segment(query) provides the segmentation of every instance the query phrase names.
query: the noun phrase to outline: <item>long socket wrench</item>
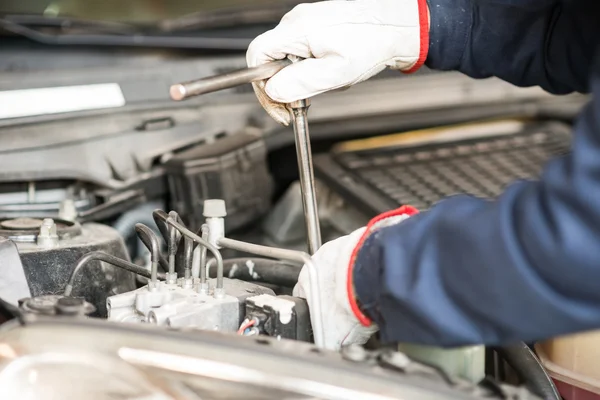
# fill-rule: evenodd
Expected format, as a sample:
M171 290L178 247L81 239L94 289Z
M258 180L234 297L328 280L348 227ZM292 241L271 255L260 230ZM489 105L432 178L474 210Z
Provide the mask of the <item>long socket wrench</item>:
M321 236L318 215L314 177L307 114L309 100L301 100L289 104L293 123L304 214L308 240L308 251L311 255L315 253L321 245ZM247 68L219 75L173 85L170 89L170 95L173 100L180 101L188 98L270 78L282 69L291 64L290 59L275 61L252 68Z

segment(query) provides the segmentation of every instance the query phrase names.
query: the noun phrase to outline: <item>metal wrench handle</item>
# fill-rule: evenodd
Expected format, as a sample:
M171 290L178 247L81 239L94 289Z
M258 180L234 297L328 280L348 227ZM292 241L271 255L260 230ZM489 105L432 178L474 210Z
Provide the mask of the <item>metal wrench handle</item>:
M292 115L298 166L302 198L308 242L308 251L311 256L321 247L321 236L317 205L313 166L308 124L307 115L309 104L309 100L300 100L290 104Z
M257 67L251 68L246 68L219 75L213 76L192 81L175 84L170 87L170 95L173 100L180 101L191 97L226 89L261 80L268 79L293 62L288 59L284 59L263 64Z

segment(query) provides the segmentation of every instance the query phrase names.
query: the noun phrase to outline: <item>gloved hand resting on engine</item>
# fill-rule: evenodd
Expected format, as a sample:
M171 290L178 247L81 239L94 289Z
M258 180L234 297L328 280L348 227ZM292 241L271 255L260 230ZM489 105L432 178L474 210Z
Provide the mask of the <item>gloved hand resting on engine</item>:
M410 207L405 206L381 215L373 220L365 227L357 230L350 234L324 244L313 257L319 274L320 295L322 304L324 336L324 344L327 349L338 350L344 345L355 344L364 344L378 328L361 312L355 298L352 280L352 274L354 259L362 244L370 235L375 234L380 229L399 223L418 211ZM311 289L307 269L303 268L299 276L299 280L293 291L294 296L306 298L311 305L310 299Z
M306 99L327 91L347 87L366 80L382 71L387 67L405 72L414 72L425 62L429 43L428 9L425 0L332 0L299 5L284 16L277 27L259 36L251 43L247 52L247 65L253 67L291 55L306 59L285 68L267 81L253 84L258 99L267 112L278 122L288 126L290 122L290 115L285 103Z

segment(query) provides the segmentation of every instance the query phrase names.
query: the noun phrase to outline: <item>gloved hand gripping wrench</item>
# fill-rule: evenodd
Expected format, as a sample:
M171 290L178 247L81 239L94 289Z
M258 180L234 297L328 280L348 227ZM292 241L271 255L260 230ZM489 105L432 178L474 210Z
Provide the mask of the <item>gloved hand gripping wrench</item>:
M290 104L293 124L304 213L308 239L308 250L311 255L315 253L321 245L321 238L318 215L311 150L308 123L307 112L309 105L309 100L299 100ZM173 85L170 89L171 99L178 101L199 95L217 91L270 78L282 69L291 64L291 60L285 59L268 63L257 67L241 69L237 71Z

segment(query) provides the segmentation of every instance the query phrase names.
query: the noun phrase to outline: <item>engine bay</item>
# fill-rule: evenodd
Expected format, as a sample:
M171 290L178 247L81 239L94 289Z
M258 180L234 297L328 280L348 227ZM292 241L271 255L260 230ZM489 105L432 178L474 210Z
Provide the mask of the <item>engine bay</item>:
M306 264L313 287L318 287L318 267L306 251L306 233L299 185L296 181L265 214L258 202L243 203L273 189L265 168L245 169L266 185L247 188L242 201L231 192L238 189L235 178L245 159L215 172L215 158L227 159L230 154L250 154L257 148L238 138L232 147L225 138L215 140L222 152L194 149L203 170L170 177L175 198L213 177L212 193L223 193L225 198L204 198L199 210L193 207L205 193L188 202L174 202L182 212L154 208L159 202L142 202L110 223L80 222L73 198L61 199L56 215L12 217L0 221L2 241L0 256L9 277L1 289L6 319L0 338L8 353L2 354L6 368L24 357L31 361L14 373L18 383L30 368L47 375L31 388L33 394L47 386L62 391L61 376L44 361L48 351L59 352L64 371L94 365L80 387L67 391L72 398L100 390L97 382L104 373L110 389L133 398L147 392L164 399L222 398L237 398L239 390L247 390L258 398L285 398L305 395L314 398L396 398L415 390L415 396L425 396L527 398L540 394L540 387L553 388L549 378L545 382L507 381L490 376L490 359L506 364L503 350L474 346L456 349L445 349L407 344L381 346L374 337L365 347L353 345L336 354L323 349L323 325L320 300L316 295L309 306L305 299L291 296L302 266ZM527 171L517 163L512 173L530 176L538 172L544 159L568 150L569 138L563 125L509 121L480 123L479 130L488 133L451 138L447 131L443 143L428 137L415 143L397 143L395 137L387 137L384 147L389 158L423 157L424 149L448 157L448 147L457 151L487 150L487 160L494 160L493 151L506 152L505 140L517 141L530 152L540 145L539 159L531 162ZM348 185L340 191L333 182L344 182L343 162L332 168L333 159L351 159L357 167L356 155L367 150L368 141L356 153L355 142L347 142L316 158L319 214L326 238L333 238L364 225L368 218L368 208L378 206L375 195L365 197ZM386 380L370 389L344 383L331 392L322 388L301 389L301 376L293 369L284 376L266 370L261 357L286 357L288 363L297 363L298 352L303 361L329 369L321 378L343 369L348 378L354 374ZM218 361L206 359L202 349L215 341L221 346L241 346L239 357L246 358L245 351L258 352L250 370L220 353ZM523 364L508 357L520 377L528 369L544 372L541 364ZM380 190L381 204L389 186L363 182L355 175L355 189L371 184L371 191ZM396 187L406 197L411 193L433 201L434 191ZM486 176L479 183L471 176L471 188L498 190L502 187L488 188L494 177ZM44 345L31 347L24 338L44 335ZM240 229L243 220L254 220L263 213L256 228ZM427 156L423 168L436 175L435 159ZM168 389L155 384L155 376L167 373ZM180 340L192 341L184 354L174 350ZM113 336L108 347L91 345L106 335ZM518 357L530 356L528 346L516 349ZM15 382L0 389L6 393L17 390ZM223 368L223 376L205 372L212 368ZM231 371L242 370L244 379L232 378ZM258 164L266 158L264 150L259 158L246 157ZM114 371L122 371L117 374L127 389L113 379ZM196 348L202 356L192 356L186 352ZM221 382L233 379L240 388ZM126 345L132 341L142 341L145 345ZM449 174L449 165L441 164L442 170ZM331 364L323 366L324 353ZM321 379L310 373L310 381ZM383 148L368 146L370 152ZM126 224L131 232L122 233ZM384 387L387 395L379 397Z
M351 346L336 352L324 350L321 299L313 295L311 304L292 293L303 265L307 267L312 287L318 287L319 268L307 253L307 238L293 136L289 129L278 126L265 115L247 85L176 104L168 99L168 86L175 82L229 71L245 66L243 57L229 55L201 56L191 54L60 49L61 54L21 43L5 49L0 61L0 90L5 92L41 88L115 83L125 101L120 106L0 118L0 256L0 397L27 399L233 399L560 398L553 383L528 344L506 348L470 347L446 349L403 343L383 346L375 335L365 346ZM424 210L442 198L460 192L493 199L514 179L535 179L548 159L570 150L570 119L586 100L584 96L552 97L536 89L518 89L494 79L475 81L458 74L425 72L400 79L385 73L348 91L335 92L315 98L310 112L319 218L323 243L364 226L374 215L407 203ZM97 58L93 67L79 65L86 55ZM44 62L34 63L30 51Z

